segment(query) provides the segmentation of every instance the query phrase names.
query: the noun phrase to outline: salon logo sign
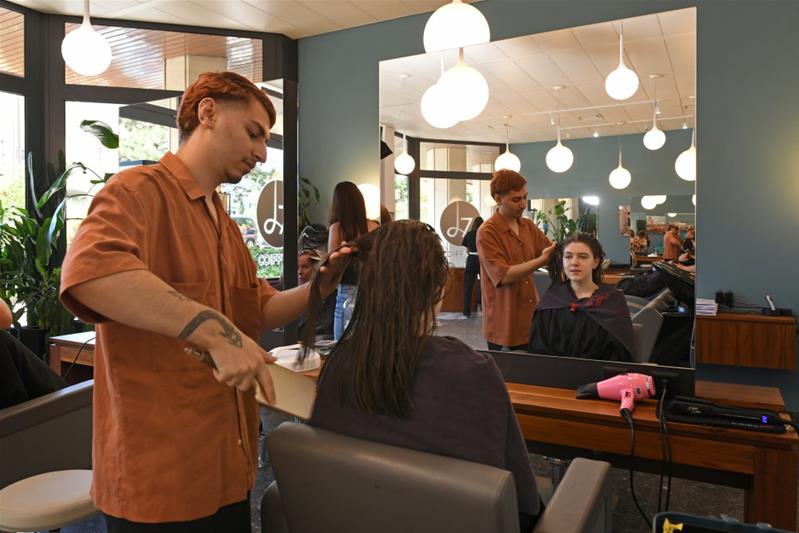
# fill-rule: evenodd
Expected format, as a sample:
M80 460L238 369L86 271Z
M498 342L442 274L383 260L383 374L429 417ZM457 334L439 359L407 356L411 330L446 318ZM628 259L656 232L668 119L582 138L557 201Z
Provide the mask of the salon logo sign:
M259 231L264 240L271 246L279 248L283 246L284 215L283 194L283 181L278 179L268 182L262 190L259 196L257 204L256 213Z
M454 245L461 246L463 238L472 222L475 218L479 216L479 211L471 204L467 202L458 200L450 203L444 210L441 215L439 225L440 231L448 242Z

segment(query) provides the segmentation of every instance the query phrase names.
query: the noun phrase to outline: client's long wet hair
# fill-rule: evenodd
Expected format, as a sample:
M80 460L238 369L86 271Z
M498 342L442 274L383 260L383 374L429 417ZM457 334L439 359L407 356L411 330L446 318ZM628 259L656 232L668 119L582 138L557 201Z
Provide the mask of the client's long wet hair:
M596 284L601 283L603 274L602 267L602 263L606 257L604 251L598 240L591 233L574 233L572 236L560 242L551 256L548 268L549 273L552 284L561 283L566 283L568 279L563 267L563 254L565 249L569 244L576 243L583 243L590 249L594 258L599 260L598 266L592 270L592 281Z
M417 362L425 341L435 331L435 306L442 297L448 274L448 263L437 234L426 224L409 219L388 224L355 240L356 253L362 265L353 315L342 337L328 358L320 380L333 365L338 366L337 385L339 402L368 413L407 417L412 411L412 385ZM318 274L311 284L311 295L304 344L312 348L314 341L313 333L321 308Z

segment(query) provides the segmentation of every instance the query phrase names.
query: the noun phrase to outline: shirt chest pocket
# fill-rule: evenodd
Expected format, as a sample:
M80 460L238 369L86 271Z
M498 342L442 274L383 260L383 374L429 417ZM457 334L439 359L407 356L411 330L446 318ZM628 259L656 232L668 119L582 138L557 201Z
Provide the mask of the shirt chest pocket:
M202 370L210 371L207 366L191 355L186 353L185 348L189 345L184 341L164 335L154 334L150 338L150 368L157 372L186 372ZM207 306L211 284L209 280L201 282L167 282L182 296L203 304Z
M250 337L257 343L260 341L262 312L260 302L260 288L256 285L252 287L232 287L231 292L231 301L234 320L235 325L245 334Z

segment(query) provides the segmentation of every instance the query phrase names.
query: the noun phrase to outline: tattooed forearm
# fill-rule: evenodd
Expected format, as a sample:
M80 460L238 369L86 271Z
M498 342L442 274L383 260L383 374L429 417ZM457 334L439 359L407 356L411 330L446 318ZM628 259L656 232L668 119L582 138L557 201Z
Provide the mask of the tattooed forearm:
M226 339L228 343L238 347L242 347L242 340L240 335L226 318L211 310L206 310L201 312L189 322L179 334L177 338L184 339L189 337L201 324L207 320L215 320L222 326L223 330L219 332L219 335Z
M174 290L169 290L168 293L176 298L181 301L187 302L191 300L184 295L179 292Z

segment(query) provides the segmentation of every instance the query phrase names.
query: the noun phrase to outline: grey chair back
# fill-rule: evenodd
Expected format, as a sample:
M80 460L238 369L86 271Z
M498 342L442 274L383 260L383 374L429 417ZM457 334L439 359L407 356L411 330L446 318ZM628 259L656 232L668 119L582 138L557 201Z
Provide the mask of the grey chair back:
M304 425L284 423L270 435L267 444L279 491L271 503L265 499L262 509L264 533L289 530L293 533L331 532L432 533L455 531L462 533L518 532L518 510L515 487L511 473L505 470L467 461L362 440ZM286 523L275 509L275 501L281 501Z
M60 470L91 468L92 410L93 380L89 380L4 409L0 410L0 489L19 480L42 473Z

